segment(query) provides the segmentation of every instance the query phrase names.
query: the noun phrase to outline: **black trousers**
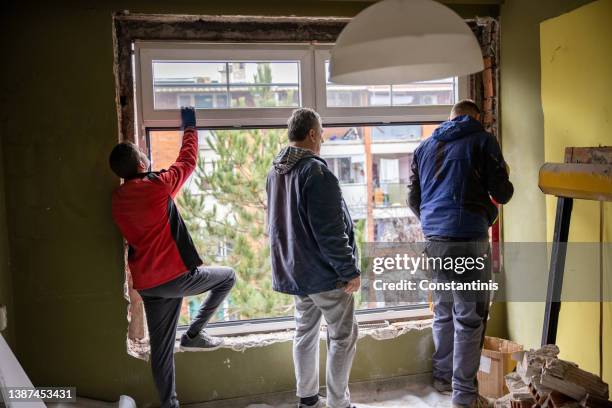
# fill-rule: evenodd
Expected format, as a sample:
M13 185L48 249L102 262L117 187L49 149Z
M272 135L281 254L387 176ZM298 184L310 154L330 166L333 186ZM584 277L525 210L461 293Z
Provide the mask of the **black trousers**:
M149 289L139 291L144 304L150 340L152 372L161 402L161 408L175 408L179 406L175 388L175 381L174 348L176 336L176 330L183 297L201 294L210 291L208 296L201 306L197 316L192 322L188 330L190 334L195 334L204 328L219 306L227 296L235 282L235 274L232 268L224 267L198 267L186 273L171 281Z

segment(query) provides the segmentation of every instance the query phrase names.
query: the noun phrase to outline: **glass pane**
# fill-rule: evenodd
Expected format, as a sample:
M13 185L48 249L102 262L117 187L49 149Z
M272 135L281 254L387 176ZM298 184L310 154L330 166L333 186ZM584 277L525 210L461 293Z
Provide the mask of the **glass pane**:
M400 140L409 141L420 141L423 134L424 127L421 125L397 125L395 126L378 126L373 128L372 133L372 139L375 141L402 141Z
M327 107L360 107L393 106L405 106L414 105L418 106L437 105L450 105L455 104L456 78L449 78L431 81L423 81L402 85L380 85L376 86L358 85L337 85L329 82L329 61L325 61Z
M205 264L228 265L236 270L238 277L236 286L215 316L213 321L224 321L294 315L292 297L273 292L272 288L268 238L265 234L266 176L273 159L281 148L286 145L286 129L241 129L237 130L199 130L200 151L198 167L177 198L177 204ZM362 254L365 242L423 241L418 220L407 207L406 200L412 153L421 140L431 134L432 125L380 126L325 127L321 155L327 162L330 169L339 179L344 198L355 223L357 243ZM177 157L181 142L181 131L150 131L149 136L153 170L167 169ZM181 311L180 324L185 325L194 317L205 295L186 298ZM360 308L385 307L384 303L370 299L360 303ZM394 135L390 138L380 138L375 135Z
M299 107L300 101L299 61L277 62L216 62L154 61L153 66L154 109L177 109L183 106L194 106L198 109L251 108L282 107Z
M324 128L324 136L325 142L322 146L321 155L327 162L329 167L338 177L343 194L355 225L358 245L362 254L366 242L422 242L424 238L421 231L419 221L406 204L413 152L422 140L430 136L436 125L395 125L393 126L359 126ZM359 309L368 309L386 307L385 303L376 298L377 293L369 293L361 292ZM367 270L363 264L361 270ZM393 306L399 305L395 301Z
M233 62L229 63L229 82L232 84L258 84L294 86L298 86L299 82L299 62Z
M227 108L226 64L215 62L165 62L153 61L154 109L178 109L182 106L194 106L201 109L210 108Z
M295 107L299 106L299 62L234 62L228 64L229 68L230 96L231 100L230 107L237 108Z
M416 82L404 85L392 85L393 97L392 105L396 106L407 105L451 105L455 103L456 82L455 78L448 78L439 80Z
M334 84L329 81L329 61L325 62L327 107L359 107L382 106L390 106L391 102L391 87L387 85L377 86L347 85L338 85Z
M299 107L299 90L298 86L238 86L230 85L231 108L260 108L283 107Z

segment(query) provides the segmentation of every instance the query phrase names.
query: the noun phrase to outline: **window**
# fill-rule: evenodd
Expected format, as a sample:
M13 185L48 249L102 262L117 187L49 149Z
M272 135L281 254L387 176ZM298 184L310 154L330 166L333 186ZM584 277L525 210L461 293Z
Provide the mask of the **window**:
M353 107L421 105L450 105L454 104L457 83L456 78L448 78L435 81L422 81L404 85L371 86L347 85L337 85L329 82L329 60L325 60L325 74L327 107Z
M223 127L284 126L291 110L299 106L312 107L320 113L326 124L422 122L439 122L448 118L449 108L456 100L459 94L466 94L466 78L451 78L400 85L376 86L355 86L337 85L329 82L328 70L331 45L295 44L209 44L136 41L135 46L135 61L137 84L136 94L140 131L153 127L175 127L179 124L176 113L180 106L191 105L197 108L198 126Z
M185 105L195 106L198 110L197 115L199 122L206 121L206 126L223 126L278 125L286 122L288 112L299 106L314 106L314 96L311 89L313 51L309 45L241 44L200 44L165 42L135 42L135 64L137 72L138 84L136 91L138 112L141 119L141 131L148 127L174 127L178 125L176 111Z
M325 142L320 153L339 180L343 194L355 223L358 246L368 242L418 241L423 239L417 219L406 205L407 187L413 153L420 141L428 137L438 123L446 119L451 105L462 92L463 79L454 78L403 85L367 87L338 86L329 82L326 74L329 57L329 46L305 44L203 44L138 42L136 48L138 131L146 135L154 171L172 164L180 148L181 132L177 130L179 106L194 105L197 110L200 146L198 168L178 197L177 202L205 264L225 264L236 269L239 278L236 286L213 320L218 322L290 317L293 313L293 299L272 290L268 238L265 234L266 176L274 156L286 143L286 120L297 106L311 106L323 116ZM187 324L203 299L197 296L185 300L181 313L180 324ZM386 305L369 299L360 306L363 311L379 311Z
M153 75L154 110L172 110L187 105L194 106L198 109L211 109L260 107L299 107L299 62L276 62L270 61L248 62L184 62L152 61Z

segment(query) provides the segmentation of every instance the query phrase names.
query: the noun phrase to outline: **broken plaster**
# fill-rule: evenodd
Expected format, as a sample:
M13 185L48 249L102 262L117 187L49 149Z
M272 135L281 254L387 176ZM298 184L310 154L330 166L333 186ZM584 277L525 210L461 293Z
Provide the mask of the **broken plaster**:
M391 323L385 322L360 326L359 333L359 339L370 337L376 340L387 340L396 338L415 330L420 331L431 327L433 319L425 319L423 320L415 320L396 322ZM267 333L260 333L236 336L228 336L224 338L225 343L221 348L227 349L239 352L243 352L249 349L256 348L266 347L274 344L293 341L295 331L293 329ZM131 355L144 360L148 360L149 354L149 348L148 341L144 339L140 341L136 340L130 340L130 347ZM323 325L320 332L320 340L324 341L327 335L326 326ZM183 352L180 348L178 341L175 344L175 352Z

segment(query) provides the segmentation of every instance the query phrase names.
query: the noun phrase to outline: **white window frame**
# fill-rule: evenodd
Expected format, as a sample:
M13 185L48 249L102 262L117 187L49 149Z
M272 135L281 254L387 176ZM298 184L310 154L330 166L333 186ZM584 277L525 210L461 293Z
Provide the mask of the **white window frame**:
M134 59L137 132L144 134L148 128L178 128L180 124L178 109L168 110L154 110L152 63L157 60L204 61L299 61L300 106L314 108L321 116L325 125L361 124L365 126L379 124L422 123L441 122L448 119L451 105L327 108L326 103L325 59L329 59L331 44L309 43L291 44L256 44L135 41L134 46ZM229 128L284 127L294 107L282 108L252 108L196 109L197 126L205 128ZM263 318L258 321L245 320L211 325L209 331L216 335L230 335L290 329L295 325L292 319ZM414 308L381 308L361 311L358 315L358 322L363 323L432 317L426 305ZM464 99L468 95L467 77L459 77L454 100Z
M326 84L325 61L330 59L330 51L333 45L321 45L316 47L314 59L315 65L316 109L326 123L339 124L354 124L357 117L361 123L375 123L386 124L407 122L412 123L441 122L448 119L452 105L416 105L394 106L348 107L327 107L327 95ZM468 92L467 85L467 77L458 77L456 91L454 96L456 101L467 97Z
M178 61L218 61L223 62L276 61L299 61L300 106L304 106L314 108L314 103L312 61L313 55L312 46L308 44L254 44L167 42L136 41L134 45L137 88L136 93L139 124L139 131L148 128L177 127L181 124L177 116L178 109L154 109L153 80L152 69L153 61L159 60ZM196 109L197 125L204 127L284 126L294 107L281 107L279 108L239 108L217 109Z
M341 125L358 123L369 124L418 123L440 122L448 119L451 105L348 107L343 108L327 107L327 100L325 74L325 60L329 59L332 44L313 44L301 43L269 44L168 42L136 41L134 45L135 57L137 112L139 133L147 128L179 127L180 121L177 116L178 109L155 110L154 105L152 63L157 60L204 61L299 61L299 80L300 106L313 108L320 114L325 124ZM197 126L208 127L257 127L284 126L294 107L281 107L279 108L252 108L196 109ZM457 82L455 100L467 97L467 77L460 77Z

